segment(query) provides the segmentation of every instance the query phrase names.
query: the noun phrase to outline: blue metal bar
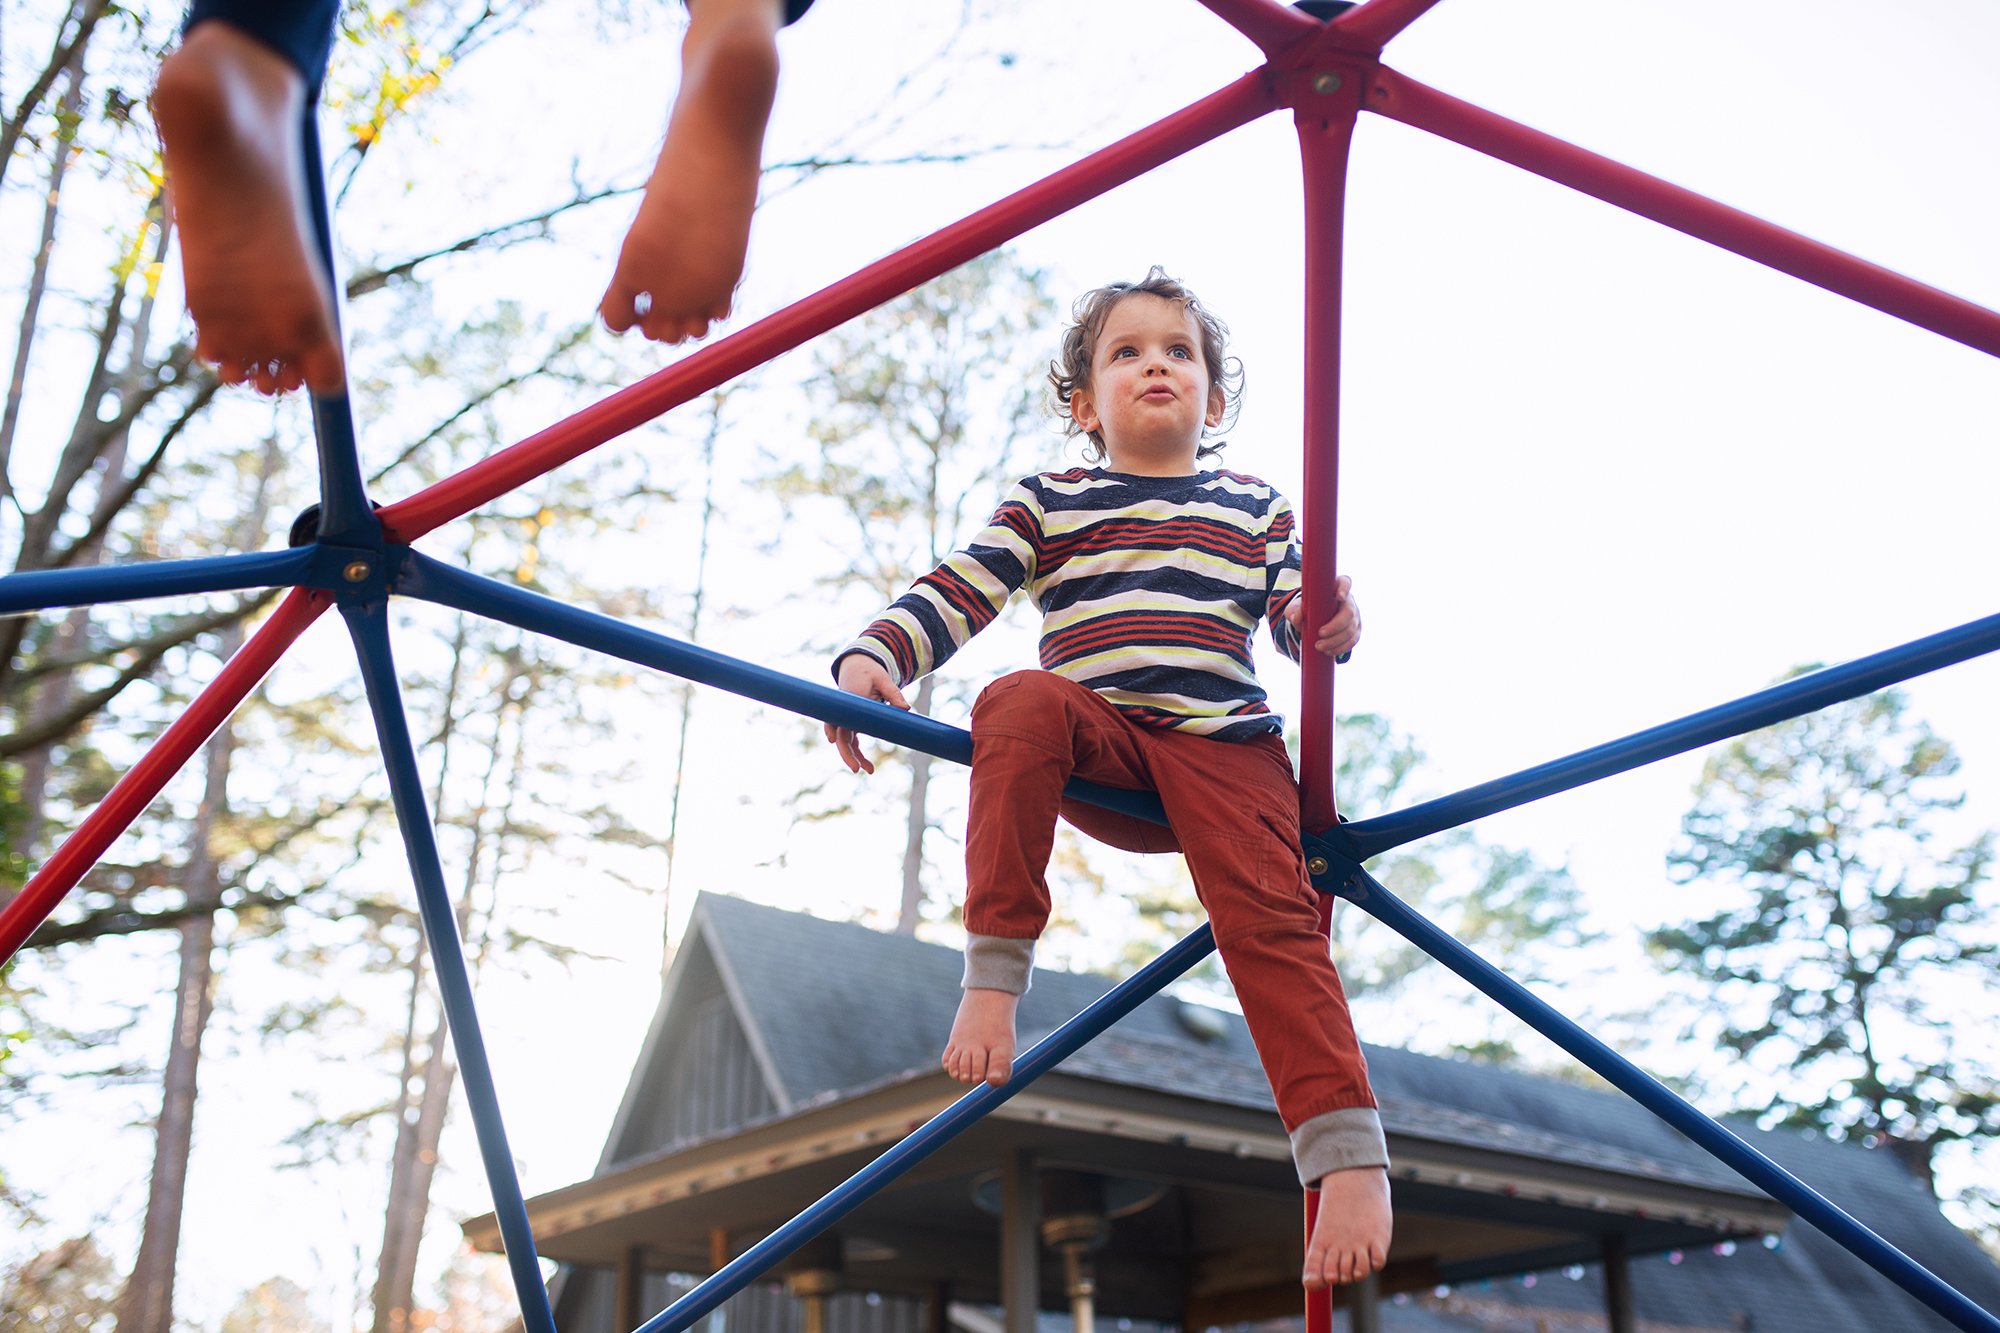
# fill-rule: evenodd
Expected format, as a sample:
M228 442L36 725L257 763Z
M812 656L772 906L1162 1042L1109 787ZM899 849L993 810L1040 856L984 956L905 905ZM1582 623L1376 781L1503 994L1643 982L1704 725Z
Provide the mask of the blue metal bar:
M1210 927L1204 924L1039 1042L1016 1063L1011 1080L999 1087L981 1084L635 1331L639 1333L680 1333L964 1131L1102 1033L1207 956L1214 948Z
M381 526L365 496L349 399L344 395L312 398L314 428L321 476L321 512L317 539L342 546L372 549L381 545Z
M352 413L347 395L312 397L314 428L321 479L320 539L344 546L372 548L380 545L380 526L365 496ZM317 120L317 90L307 100L301 127L303 162L315 239L334 308L334 339L345 344L339 321L339 284Z
M412 873L439 988L527 1333L556 1333L525 1204L507 1139L481 1031L456 916L447 890L394 665L385 600L370 604L346 603L341 608L355 644Z
M306 580L314 560L310 547L194 559L32 571L0 577L0 615L18 614L43 609L296 584Z
M1337 891L1425 951L1764 1191L1876 1269L1956 1327L1971 1333L2000 1333L2000 1320L1978 1306L1842 1209L1560 1013L1395 896L1353 862L1333 856Z
M389 547L389 560L403 560L393 591L494 619L824 721L961 764L972 762L971 733L929 718L739 660L445 564L408 548ZM1156 794L1072 780L1065 794L1117 811L1163 824L1168 823Z
M1329 830L1326 838L1359 862L1404 843L1664 758L1873 692L1888 685L2000 649L2000 614L1778 684L1757 693L1441 798Z

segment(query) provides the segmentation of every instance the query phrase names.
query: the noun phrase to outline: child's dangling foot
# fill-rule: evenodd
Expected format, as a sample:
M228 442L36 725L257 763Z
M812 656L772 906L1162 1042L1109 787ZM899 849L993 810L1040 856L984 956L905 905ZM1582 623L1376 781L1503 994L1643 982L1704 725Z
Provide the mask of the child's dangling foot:
M743 266L760 175L763 134L775 93L778 69L775 35L783 16L778 0L692 0L690 26L684 42L682 80L663 147L600 309L607 326L619 333L637 325L649 339L672 343L707 334L710 322L726 317Z
M1392 1230L1392 1212L1387 1173L1377 1165L1327 1173L1320 1179L1318 1211L1304 1263L1303 1284L1309 1291L1357 1282L1383 1267Z
M251 382L262 393L308 385L316 392L337 394L345 383L332 294L318 261L306 195L301 127L305 113L305 80L284 56L223 20L199 22L162 64L154 95L154 109L165 152L170 210L178 228L188 307L198 329L197 352L230 383Z
M1009 991L971 987L964 991L941 1064L954 1079L967 1083L986 1082L998 1087L1010 1078L1016 1049L1015 1014L1019 997Z

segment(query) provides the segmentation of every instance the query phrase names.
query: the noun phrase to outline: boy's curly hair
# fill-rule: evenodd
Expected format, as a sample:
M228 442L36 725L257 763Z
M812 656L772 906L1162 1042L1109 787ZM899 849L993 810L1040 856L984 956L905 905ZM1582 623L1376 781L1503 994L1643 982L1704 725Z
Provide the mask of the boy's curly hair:
M1048 379L1053 389L1057 414L1063 419L1065 437L1088 434L1083 456L1088 463L1099 463L1106 457L1101 431L1084 432L1072 414L1072 398L1079 389L1088 390L1095 344L1112 309L1130 294L1149 294L1179 303L1193 317L1199 332L1204 363L1212 386L1221 390L1224 401L1223 421L1215 428L1204 427L1197 457L1206 458L1218 454L1227 442L1209 437L1227 431L1235 422L1245 377L1240 360L1226 355L1228 329L1222 320L1202 305L1194 293L1155 264L1142 282L1115 282L1081 295L1072 308L1072 324L1065 330L1059 359L1050 365Z

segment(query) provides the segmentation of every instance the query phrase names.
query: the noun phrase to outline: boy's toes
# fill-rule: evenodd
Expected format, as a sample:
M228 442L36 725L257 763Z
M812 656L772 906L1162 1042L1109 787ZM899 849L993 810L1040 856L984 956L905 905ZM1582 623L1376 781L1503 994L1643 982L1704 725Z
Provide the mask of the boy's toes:
M648 318L644 326L645 335L651 340L675 346L691 338L698 339L706 335L709 322L698 317L663 314Z
M639 320L634 305L634 294L615 283L607 291L601 300L599 308L600 315L607 327L615 333L625 333Z

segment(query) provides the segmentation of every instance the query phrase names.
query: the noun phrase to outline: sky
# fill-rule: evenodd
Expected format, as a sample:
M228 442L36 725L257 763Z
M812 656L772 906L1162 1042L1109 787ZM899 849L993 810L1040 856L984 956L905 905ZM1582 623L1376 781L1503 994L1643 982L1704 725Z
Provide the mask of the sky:
M1999 611L2000 368L1988 357L1417 131L1365 116L1356 134L1349 200L1339 545L1367 619L1363 648L1337 678L1340 709L1385 713L1425 747L1431 791L1465 786L1755 690L1798 663L1841 661ZM1446 0L1389 48L1387 63L1420 81L1987 306L2000 303L2000 11L1977 3L1754 0L1728 7L1534 0L1499 6ZM948 37L955 10L823 0L781 39L785 68L766 159L820 151L859 121L862 148L884 155L959 142L1018 146L953 164L829 172L769 199L759 215L734 329L1226 83L1257 63L1255 49L1190 0L1009 4L972 26L943 77L925 63ZM616 39L558 8L466 63L375 184L352 198L340 226L356 253L403 253L567 195L569 178L631 177L651 156L677 65L674 24L660 18ZM1302 245L1295 137L1282 115L1267 117L1022 237L1015 247L1062 298L1162 263L1230 322L1250 386L1226 465L1266 477L1307 509L1298 462ZM183 1311L211 1323L243 1287L283 1271L336 1305L370 1236L374 1173L276 1171L280 1130L338 1069L290 1050L219 1063L204 1085L183 1262ZM577 936L607 958L564 977L496 978L481 996L515 1151L531 1194L589 1174L657 994L658 905L599 879ZM774 792L832 770L832 755L756 709L707 693L698 704L673 908L677 932L697 888L877 923L894 908L900 837L884 818L795 830ZM1637 931L1677 915L1663 863L1701 765L1691 754L1482 822L1479 834L1569 867L1623 971L1574 986L1565 1005L1597 1013L1670 998L1637 961ZM857 626L873 608L812 606L800 569L757 548L782 517L743 484L803 428L796 356L759 380L727 459L718 615L705 642L818 679L825 665L803 648ZM62 1123L32 1125L9 1167L71 1216L129 1229L144 1198L143 1094ZM470 312L504 294L566 319L594 305L624 220L614 206L572 221L507 263L438 265L440 309ZM1912 681L1911 702L1965 757L1963 831L2000 826L2000 658ZM450 1249L448 1219L487 1207L463 1116L448 1137L429 1258ZM277 686L305 692L343 659L323 624ZM1016 625L969 660L991 672L1028 662L1031 631ZM633 706L628 744L650 759L673 734L655 704ZM863 121L906 74L920 107L893 127ZM672 423L636 446L684 463L686 432ZM557 398L522 409L521 434L583 404ZM1297 689L1264 652L1275 704L1292 713ZM684 353L635 346L624 353L643 369ZM676 562L689 534L657 536ZM165 976L163 954L130 956Z

